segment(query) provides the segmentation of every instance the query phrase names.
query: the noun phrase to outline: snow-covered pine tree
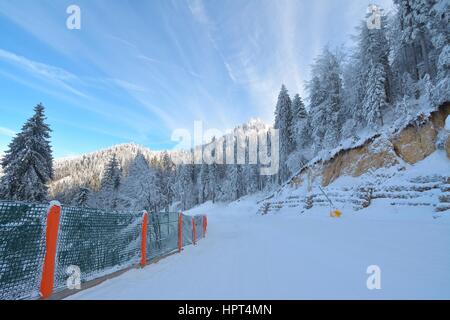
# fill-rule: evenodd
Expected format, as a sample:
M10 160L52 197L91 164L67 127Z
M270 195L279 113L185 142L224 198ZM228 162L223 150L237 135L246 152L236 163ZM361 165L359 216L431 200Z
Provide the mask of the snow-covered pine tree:
M49 142L51 129L45 122L44 105L38 104L34 109L35 114L24 124L21 131L11 142L1 163L4 175L0 179L0 199L6 199L41 202L47 200L47 195L48 191L47 184L53 178L53 160L51 147Z
M120 167L119 163L115 154L111 158L106 167L104 171L103 177L101 183L101 187L100 191L98 195L99 199L99 204L100 208L105 209L116 209L118 205L118 191L121 183L122 175L122 171Z
M168 153L164 152L162 156L160 169L157 174L159 178L160 184L161 198L162 202L161 204L163 209L167 211L169 210L170 205L173 201L173 194L174 196L173 187L173 178L174 164L171 159Z
M356 112L360 109L363 94L361 89L365 86L360 85L361 78L359 74L359 68L357 68L357 60L355 56L351 56L348 62L344 65L343 72L343 108L341 114L343 125L341 131L341 139L355 138L358 130L362 125L362 121L358 119L360 115Z
M359 49L349 57L349 58L343 69L343 87L344 105L341 114L344 123L341 134L343 139L354 137L359 129L365 126L365 116L362 109L362 105L366 91L365 69L362 64L366 62L361 61L361 55Z
M433 1L434 5L431 10L430 14L431 18L427 25L431 35L431 41L434 47L434 51L431 54L433 60L436 61L436 70L437 75L435 83L436 83L436 87L434 90L432 101L436 106L450 100L450 30L449 26L450 16L450 1L446 0L437 0Z
M253 165L247 165L243 167L243 170L245 178L246 183L245 184L245 193L248 194L252 194L260 190L261 186L261 182L260 179L261 177L259 173L260 173L258 165L251 164Z
M239 199L243 194L242 190L243 186L242 181L242 166L234 164L232 165L226 165L226 179L224 182L224 190L222 196L222 200L229 201L233 201Z
M209 186L208 191L210 198L214 204L215 200L216 202L216 195L218 194L218 190L219 180L217 176L217 164L213 163L209 168Z
M292 116L293 128L292 133L294 136L293 140L295 141L295 145L296 149L302 149L306 147L306 146L310 144L309 130L308 115L304 104L299 94L296 94L292 102Z
M286 164L289 155L293 150L294 143L293 138L292 129L293 131L292 120L292 103L289 95L285 86L283 84L279 94L275 112L275 121L274 128L279 130L280 161L280 165L278 177L278 183L280 184L286 180L289 176L288 168Z
M176 186L177 193L183 210L189 209L192 205L193 201L193 193L194 187L192 179L192 165L183 164L178 167Z
M159 165L155 170L154 187L157 192L156 203L157 211L160 211L165 209L167 200L166 196L164 193L164 189L166 188L165 184L165 180L164 173L161 167Z
M314 143L314 149L315 153L319 152L322 148L330 149L335 147L340 139L341 129L343 125L341 116L343 100L343 92L341 74L341 67L337 55L330 52L328 48L325 48L322 54L317 58L313 67L313 74L315 75L312 80L308 85L310 96L310 108L311 120L312 136Z
M362 101L356 101L355 109L357 116L357 121L362 121L364 126L367 125L373 128L377 128L383 123L382 116L385 107L391 99L391 76L392 74L388 58L390 50L387 39L386 33L387 21L386 16L382 16L381 28L369 29L365 21L362 22L359 31L358 42L357 63L359 70L357 76L361 78L357 82L358 87L354 89L362 92Z
M371 65L367 83L366 95L363 102L363 108L367 125L370 129L374 129L376 130L383 126L383 119L382 112L386 104L386 99L385 82L386 78L383 67L380 63L376 63Z
M322 149L322 141L325 134L327 114L326 106L324 103L326 98L326 94L323 90L320 84L319 76L317 73L307 85L309 91L310 109L311 139L312 138L314 154Z
M448 35L448 12L447 15L447 20L443 19L439 9L448 5L448 0L394 0L397 10L396 18L398 22L399 32L396 40L400 43L399 50L395 50L394 55L394 60L397 65L401 75L405 72L409 73L416 82L428 73L433 80L436 75L436 64L445 42L446 34Z
M79 188L75 197L73 204L74 205L78 207L87 207L91 192L89 188L85 187L79 187Z
M154 204L150 202L152 189L154 189L154 171L149 167L148 163L142 153L138 153L134 160L130 164L128 170L128 175L124 178L123 178L119 188L120 200L120 208L127 211L138 211L146 209L148 210L153 209L152 205Z
M326 60L326 67L324 77L325 90L327 93L327 101L328 117L326 125L327 129L324 139L324 146L327 148L332 148L336 147L341 137L341 129L343 125L341 114L342 110L343 94L341 67L337 56L326 50L325 54Z
M202 203L208 201L209 199L210 184L209 182L210 176L209 171L209 167L207 164L203 164L202 163L200 171L199 184L198 190L199 188L199 199L200 203Z

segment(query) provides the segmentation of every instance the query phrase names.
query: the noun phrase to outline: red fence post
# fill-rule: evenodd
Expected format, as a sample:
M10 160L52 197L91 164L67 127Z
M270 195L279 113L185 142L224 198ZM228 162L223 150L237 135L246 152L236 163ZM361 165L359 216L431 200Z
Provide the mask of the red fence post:
M207 217L205 214L203 217L203 237L207 236L206 235L207 225Z
M193 240L193 244L196 245L196 231L195 220L193 216L192 220L192 224Z
M61 207L60 202L52 201L49 206L47 214L46 227L46 245L44 262L43 267L42 276L40 286L40 295L45 299L52 295L53 291L54 283L54 275L55 271L56 255L58 235L60 219Z
M141 259L140 263L141 267L145 267L147 259L146 257L147 249L147 233L148 217L148 213L144 210L142 221L141 240Z
M182 230L183 226L182 217L182 212L179 213L178 224L178 249L180 253L182 249Z

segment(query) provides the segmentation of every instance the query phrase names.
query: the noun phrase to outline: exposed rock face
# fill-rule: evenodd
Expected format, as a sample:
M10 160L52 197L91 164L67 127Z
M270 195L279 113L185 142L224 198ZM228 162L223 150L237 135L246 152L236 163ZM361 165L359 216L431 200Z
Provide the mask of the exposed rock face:
M343 151L327 162L323 164L322 181L323 187L328 185L342 175L348 175L357 177L372 169L377 169L383 167L389 167L399 163L399 158L410 164L414 164L424 159L433 153L436 149L436 141L439 130L443 129L445 125L445 120L450 113L450 104L446 104L437 111L431 114L430 118L418 119L418 123L411 124L400 132L395 136L389 139L381 137L369 142L365 145L357 148ZM450 160L450 138L446 140L445 149Z
M323 186L327 186L341 175L349 175L354 177L358 177L371 169L377 169L383 167L389 167L398 164L398 161L391 142L387 139L381 137L376 139L372 142L361 147L346 151L339 154L324 165L322 183Z
M422 160L432 154L436 149L436 142L439 130L443 129L445 125L445 120L450 113L450 104L446 104L441 107L428 118L417 119L417 122L409 125L394 136L389 138L382 136L367 142L365 145L351 149L343 150L328 161L316 163L311 167L313 174L312 180L318 177L322 177L322 186L327 186L339 177L345 175L358 177L370 170L374 170L383 167L387 168L399 164L402 160L410 164L414 164ZM308 170L305 170L297 176L293 178L289 184L296 188L309 180L305 175ZM450 137L445 144L445 149L450 160Z
M275 197L265 202L264 212L277 211L284 207L299 207L306 210L314 206L329 206L328 198L324 197L321 191L314 188L320 178L322 186L327 188L328 197L335 203L351 203L356 210L370 206L372 199L391 199L391 205L414 206L433 206L435 211L442 212L450 210L450 179L449 175L437 176L420 176L403 185L397 185L394 180L387 187L384 183L378 184L371 181L366 184L342 187L328 186L340 176L348 176L359 177L372 170L391 167L399 164L403 161L414 164L432 154L436 149L436 143L440 149L445 149L450 160L450 134L441 140L438 136L442 137L446 119L450 113L450 104L446 104L440 108L429 117L422 116L392 137L379 135L355 148L343 150L327 161L318 161L303 170L289 182L289 186L295 189L306 186L305 193L280 200ZM373 177L376 181L385 181L390 178L380 173L376 173ZM404 166L399 165L397 170L402 171Z
M392 141L396 153L405 161L411 164L417 163L418 161L422 160L431 154L436 150L435 144L437 135L437 129L431 121L430 121L423 125L413 125L408 127L399 133Z

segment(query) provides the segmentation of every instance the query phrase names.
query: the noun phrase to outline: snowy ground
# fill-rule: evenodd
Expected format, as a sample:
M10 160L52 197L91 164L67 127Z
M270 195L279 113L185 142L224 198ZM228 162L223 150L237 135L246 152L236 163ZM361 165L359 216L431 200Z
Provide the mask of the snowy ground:
M375 203L368 209L356 213L345 211L341 219L328 218L327 209L313 209L306 215L301 215L293 210L265 216L256 215L255 198L249 198L229 205L213 205L209 203L194 209L190 213L206 213L209 217L208 235L196 247L190 246L182 252L143 269L130 271L119 277L77 294L68 299L414 299L450 299L450 212L435 220L432 213L419 208L390 209L386 203ZM381 269L381 290L368 290L366 286L367 277L366 270L369 265L378 265Z

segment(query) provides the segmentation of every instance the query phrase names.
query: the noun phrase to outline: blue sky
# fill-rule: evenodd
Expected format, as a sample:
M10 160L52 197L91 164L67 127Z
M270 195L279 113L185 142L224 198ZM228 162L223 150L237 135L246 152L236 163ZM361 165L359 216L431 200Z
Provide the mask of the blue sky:
M274 108L280 85L285 82L291 94L298 93L304 96L304 81L309 78L310 64L324 46L351 45L350 37L359 21L363 18L369 3L375 3L385 8L392 8L391 0L189 0L13 0L0 0L0 153L5 150L12 137L32 113L33 106L40 102L46 105L48 121L53 130L52 141L55 158L69 156L92 151L119 143L135 142L157 150L171 148L175 143L170 141L172 131L177 128L185 128L192 131L195 120L202 120L206 128L228 129L257 117L269 123L273 121ZM81 30L66 29L66 7L76 3L81 9Z

